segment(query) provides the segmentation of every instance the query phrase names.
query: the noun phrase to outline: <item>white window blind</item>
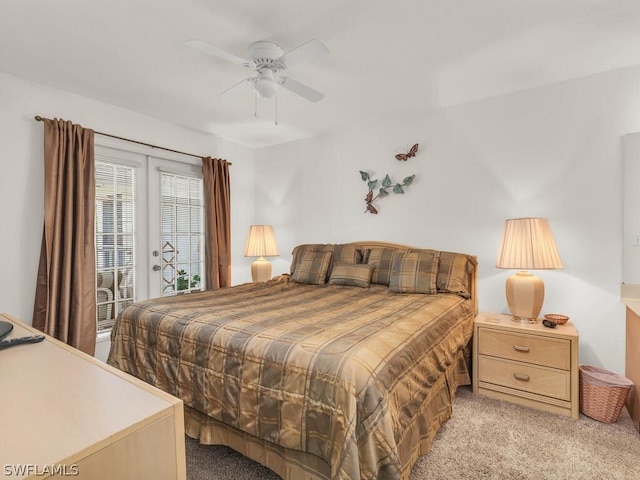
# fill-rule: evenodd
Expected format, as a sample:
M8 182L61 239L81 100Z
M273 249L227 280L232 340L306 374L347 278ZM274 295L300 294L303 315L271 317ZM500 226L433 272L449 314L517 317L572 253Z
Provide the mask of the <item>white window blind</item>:
M162 284L161 288L162 296L167 296L201 290L204 286L204 228L203 183L201 178L192 177L165 172L161 172L161 219L162 241Z
M111 328L117 315L135 300L135 285L134 278L136 262L135 241L136 232L135 223L136 194L135 189L135 168L101 161L96 161L95 177L96 181L96 219L95 223L97 324L98 331L103 331Z

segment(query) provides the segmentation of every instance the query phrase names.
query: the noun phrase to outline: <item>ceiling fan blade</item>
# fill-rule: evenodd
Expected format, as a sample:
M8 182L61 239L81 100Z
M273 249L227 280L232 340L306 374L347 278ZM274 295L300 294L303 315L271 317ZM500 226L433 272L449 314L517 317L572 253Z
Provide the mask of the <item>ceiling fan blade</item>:
M255 82L257 77L250 77L242 80L221 93L220 92L220 96L225 96L234 94L249 89L249 86L252 91L255 87Z
M299 82L288 77L281 76L280 78L282 87L283 87L300 96L308 100L313 102L317 102L324 98L324 94L306 85Z
M223 60L241 65L249 64L249 61L230 53L208 44L200 40L191 40L186 42L186 45L207 55L222 59Z
M310 61L329 53L329 48L322 42L316 39L312 39L288 52L281 56L277 61L277 62L282 64L285 68L291 68L302 63Z

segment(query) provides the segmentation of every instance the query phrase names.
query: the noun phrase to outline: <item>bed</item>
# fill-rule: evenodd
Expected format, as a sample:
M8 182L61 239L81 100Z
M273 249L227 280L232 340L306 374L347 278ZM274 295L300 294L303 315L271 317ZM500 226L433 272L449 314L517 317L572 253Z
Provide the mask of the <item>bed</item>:
M108 363L184 400L186 434L205 444L224 444L270 468L285 479L407 479L418 456L428 453L437 430L452 415L452 402L458 385L469 384L469 343L477 308L475 256L465 254L413 248L376 241L341 244L306 244L294 248L290 272L260 284L252 283L212 291L145 301L130 306L119 315L113 328Z

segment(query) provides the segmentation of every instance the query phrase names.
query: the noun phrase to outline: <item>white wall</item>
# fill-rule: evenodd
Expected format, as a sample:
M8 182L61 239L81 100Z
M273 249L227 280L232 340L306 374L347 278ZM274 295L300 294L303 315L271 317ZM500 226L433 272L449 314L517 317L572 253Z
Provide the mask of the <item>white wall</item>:
M634 285L640 285L640 161L640 133L633 133L624 136L622 141L623 153L623 189L624 193L623 200L624 211L623 224L623 254L622 283Z
M505 218L525 216L548 217L565 266L563 270L535 272L545 281L547 291L543 313L564 313L570 316L580 331L580 361L623 373L625 344L624 309L619 299L622 257L622 179L621 136L640 129L640 68L631 68L433 111L390 114L385 124L357 125L345 133L262 149L256 156L256 219L273 224L282 256L274 262L274 273L287 270L292 247L299 243L380 240L433 248L461 251L479 256L479 304L481 310L507 312L503 283L512 272L496 269L494 265ZM366 187L357 171L365 169L380 179L388 172L395 181L416 173L416 180L403 195L394 195L379 201L379 215L364 214ZM417 157L399 163L393 156L417 142L421 145Z
M0 311L11 314L27 323L31 323L43 221L43 124L34 120L35 115L51 118L63 118L95 130L191 153L223 157L234 163L231 168L233 268L232 278L235 283L250 280L250 274L246 274L247 259L242 256L246 234L254 214L254 150L217 139L213 136L146 117L118 107L44 86L5 74L0 74L0 223L2 230L0 237L0 251L2 255L2 274L0 278Z

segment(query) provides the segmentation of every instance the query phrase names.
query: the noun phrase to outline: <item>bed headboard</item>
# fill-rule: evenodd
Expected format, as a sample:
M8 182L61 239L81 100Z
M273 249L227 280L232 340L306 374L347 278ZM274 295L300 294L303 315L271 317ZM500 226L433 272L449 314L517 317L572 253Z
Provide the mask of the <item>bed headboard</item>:
M472 261L468 264L473 266L468 273L468 277L469 293L474 304L474 308L476 313L478 312L477 281L477 256L459 252L447 252L450 253L456 253L467 256ZM422 247L416 247L388 242L374 241L359 241L355 242L350 242L350 244L357 245L366 248L384 248L382 247L396 248L402 250L419 249Z

